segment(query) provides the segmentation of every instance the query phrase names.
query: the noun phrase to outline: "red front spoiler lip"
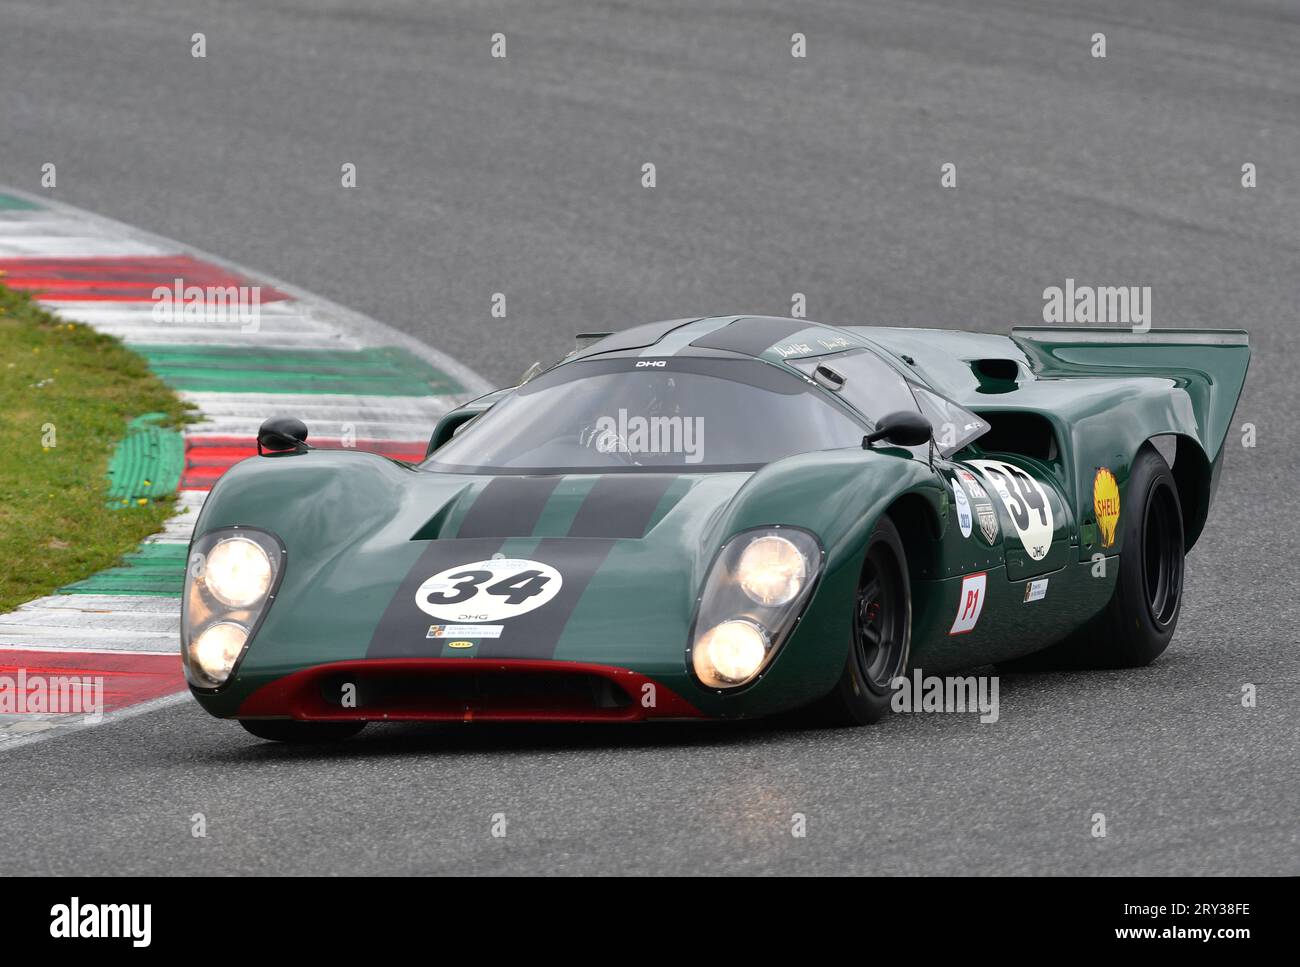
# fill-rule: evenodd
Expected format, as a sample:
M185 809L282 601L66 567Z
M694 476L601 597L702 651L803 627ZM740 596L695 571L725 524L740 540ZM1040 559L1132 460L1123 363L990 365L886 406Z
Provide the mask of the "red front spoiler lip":
M392 658L332 662L293 672L258 689L239 706L238 718L291 718L304 721L551 722L585 723L641 721L651 719L698 719L706 716L670 689L642 674L615 666L573 662L520 659ZM324 701L320 686L323 678L341 675L356 675L360 681L373 674L409 676L413 679L465 675L587 675L607 681L629 697L629 704L601 709L581 703L559 705L542 703L532 706L517 699L504 704L489 700L395 708L343 708Z

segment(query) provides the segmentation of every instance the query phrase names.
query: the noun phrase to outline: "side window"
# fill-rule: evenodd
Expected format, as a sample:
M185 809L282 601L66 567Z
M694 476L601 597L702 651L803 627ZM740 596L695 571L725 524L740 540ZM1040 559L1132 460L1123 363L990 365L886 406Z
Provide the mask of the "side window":
M900 374L869 350L856 350L851 352L821 356L798 361L794 364L799 370L833 391L874 423L884 415L902 410L916 411L918 407L908 384Z
M940 455L947 458L990 430L990 424L959 405L922 387L912 384L912 392L923 415L929 419L933 428L933 438Z

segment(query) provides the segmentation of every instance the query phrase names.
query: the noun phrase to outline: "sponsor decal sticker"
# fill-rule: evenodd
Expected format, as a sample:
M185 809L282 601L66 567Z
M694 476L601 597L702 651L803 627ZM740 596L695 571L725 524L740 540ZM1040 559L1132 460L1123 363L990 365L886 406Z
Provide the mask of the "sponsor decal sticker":
M999 526L996 512L986 491L980 484L974 474L963 468L958 468L956 472L965 489L969 494L973 503L974 513L979 522L980 532L985 542L991 547L995 544L999 535Z
M430 624L425 638L468 637L479 639L490 638L500 638L504 625ZM473 642L465 641L451 641L448 647L459 648L473 647Z
M957 614L949 633L950 636L968 633L974 629L982 611L987 584L987 572L963 576L960 592Z
M987 493L981 486L974 474L960 467L956 472L959 478L965 486L972 498L978 500L987 498Z
M783 359L798 356L807 355L813 352L812 348L808 343L794 342L786 345L778 345L773 347L774 351L780 355Z
M1022 468L1004 461L982 460L972 462L984 475L1000 498L1009 515L1024 549L1032 560L1042 560L1049 553L1054 529L1054 517L1049 497L1041 484Z
M1113 473L1108 468L1102 467L1096 471L1093 490L1094 506L1100 537L1101 547L1110 548L1115 544L1117 528L1120 514L1120 500L1117 482Z
M458 641L453 641L448 643L448 647L454 649L466 649L474 647L474 642L466 640L460 640Z
M952 480L958 523L963 538L969 538L972 533L973 520L971 507L966 494L958 480Z
M1048 587L1049 579L1043 578L1028 582L1025 587L1024 603L1028 603L1041 600L1045 597Z
M501 558L477 561L446 569L425 580L415 592L415 603L424 612L442 621L468 624L495 622L514 618L543 606L558 594L563 584L563 578L557 568L534 560ZM470 637L461 631L454 634Z

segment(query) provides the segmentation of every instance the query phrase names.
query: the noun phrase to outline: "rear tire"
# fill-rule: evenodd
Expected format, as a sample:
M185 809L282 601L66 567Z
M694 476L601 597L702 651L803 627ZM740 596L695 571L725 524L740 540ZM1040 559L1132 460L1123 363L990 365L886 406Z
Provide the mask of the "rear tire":
M911 615L910 585L905 551L896 527L888 517L882 517L868 542L857 593L854 599L850 648L839 682L827 696L811 707L813 717L824 724L840 726L857 726L877 722L889 708L893 679L904 673L910 651Z
M341 741L357 734L365 728L366 722L306 722L277 719L240 719L240 725L251 734L265 740L289 743L328 743Z
M1012 672L1088 668L1128 668L1149 665L1170 644L1179 617L1183 587L1185 548L1181 506L1172 471L1158 452L1146 444L1135 458L1121 515L1121 548L1115 592L1104 611L1065 641L1042 652L999 666Z

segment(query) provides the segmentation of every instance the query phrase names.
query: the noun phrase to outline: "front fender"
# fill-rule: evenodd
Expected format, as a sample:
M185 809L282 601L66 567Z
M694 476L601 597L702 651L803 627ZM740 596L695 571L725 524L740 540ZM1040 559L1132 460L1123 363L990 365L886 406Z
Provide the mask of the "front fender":
M826 554L825 566L816 591L797 627L760 680L719 700L720 714L758 716L802 706L828 693L840 677L850 645L852 608L869 537L889 507L910 494L923 499L941 523L947 520L947 490L927 463L893 447L865 451L857 448L796 455L758 470L735 497L717 525L717 546L739 531L776 523L802 527L819 536Z

